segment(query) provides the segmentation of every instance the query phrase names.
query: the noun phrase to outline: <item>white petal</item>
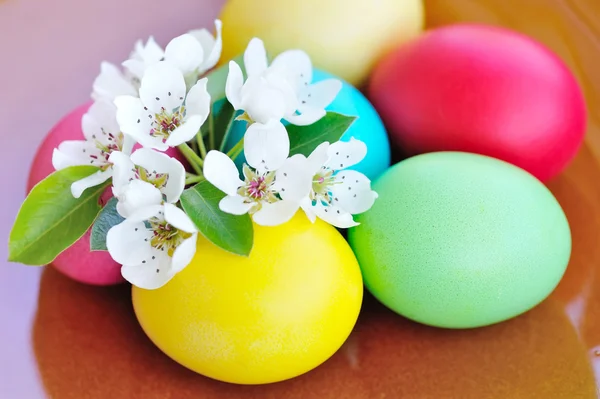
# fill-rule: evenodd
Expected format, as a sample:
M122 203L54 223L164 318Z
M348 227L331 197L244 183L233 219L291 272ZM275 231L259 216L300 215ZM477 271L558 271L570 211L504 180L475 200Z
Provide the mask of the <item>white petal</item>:
M298 126L305 126L310 125L316 122L322 118L326 115L326 111L323 109L314 108L310 107L306 107L301 114L290 114L285 116L286 120L291 123Z
M135 179L136 172L134 163L132 161L127 155L119 151L113 151L109 158L109 162L113 164L113 193L117 196L121 194L131 180Z
M123 137L122 152L128 155L132 153L133 148L136 143L135 139L131 136L127 134L124 134Z
M257 76L261 75L266 70L268 65L267 56L264 44L261 40L257 38L253 38L249 43L245 51L244 56L244 64L246 71L248 77Z
M318 203L312 207L315 213L319 218L332 225L339 228L348 228L353 227L358 225L359 223L354 222L351 214L347 212L336 206L324 206L320 203Z
M160 221L164 220L164 206L156 204L157 205L151 205L135 210L135 212L131 213L127 219L127 221L132 222L141 222L146 221L152 218L156 218Z
M242 215L247 213L251 209L254 204L245 202L245 198L239 195L228 195L223 198L219 203L219 207L221 211L231 214L236 215Z
M192 236L185 240L179 245L178 245L173 254L171 266L173 272L177 273L183 270L191 262L195 255L196 251L197 233L192 235Z
M71 192L74 198L79 198L82 194L87 188L94 187L105 182L107 180L112 176L112 167L104 171L98 171L93 174L75 182L71 186Z
M151 172L155 171L162 174L168 174L168 178L165 187L159 190L166 196L166 202L170 203L174 203L178 201L185 186L185 168L178 160L163 153L151 150L152 149L143 148L135 151L131 156L131 160L136 164Z
M313 223L315 223L317 217L313 208L312 203L309 197L305 197L300 201L300 205L302 209L305 213L308 219Z
M138 79L141 79L144 73L147 66L142 60L134 59L130 59L125 61L121 64L131 75Z
M289 221L295 214L299 208L298 202L297 202L283 200L272 203L264 203L259 211L253 214L253 219L257 224L265 226L275 226Z
M148 254L149 256L145 259L145 263L123 265L121 272L123 278L135 286L143 289L152 290L160 288L170 281L176 274L172 269L171 264L171 258L164 252L152 248Z
M328 150L330 146L328 142L323 142L310 154L307 160L308 162L308 168L312 173L314 175L324 166L328 159Z
M319 109L324 109L332 103L342 88L342 81L335 79L328 79L309 85L306 89L302 91L299 98L300 102L299 110L302 112L303 106L312 107Z
M242 88L241 93L241 106L255 122L266 123L271 119L281 120L284 116L295 112L297 108L297 101L295 93L286 81L277 77L267 78L260 76L255 76L248 79Z
M88 165L100 167L105 166L107 163L103 155L93 142L80 140L69 140L61 142L58 148L53 151L52 163L55 169L58 170L71 166Z
M195 71L201 64L204 58L204 51L199 41L189 34L185 34L172 39L165 49L165 60L173 64L185 75Z
M182 105L186 94L186 86L183 74L174 66L167 62L159 62L148 67L141 81L141 86L139 91L142 102L151 111L155 113L160 113L163 109L170 113L176 108Z
M366 176L359 172L351 170L344 170L336 174L335 177L337 184L333 185L331 189L333 196L337 199L336 204L342 209L352 214L359 214L364 212L371 208L375 200L378 196L376 192L371 190L370 180Z
M205 178L218 189L227 194L233 196L237 195L237 191L244 183L240 180L238 170L234 162L225 154L219 151L211 150L208 153L204 161L203 173Z
M286 129L280 121L272 119L267 124L255 123L250 126L246 132L244 138L244 153L248 164L254 168L262 172L267 171L273 171L279 168L288 157L290 148L290 141Z
M116 194L118 198L117 211L123 217L127 218L134 214L139 210L154 205L158 205L162 203L162 195L159 189L150 183L137 179L131 181L126 185Z
M300 90L312 82L312 64L309 55L301 50L288 50L278 55L273 61L270 66L274 71L282 76L289 81L292 86L295 90Z
M200 43L204 50L205 58L199 69L199 74L202 74L216 65L220 58L222 50L222 22L219 20L215 20L215 28L216 34L214 38L207 30L204 29L190 32Z
M234 109L239 110L241 106L242 101L241 96L241 91L244 83L243 74L238 64L233 61L229 61L229 72L227 77L225 90L227 99L230 102Z
M179 145L189 141L194 138L200 129L205 119L206 118L198 115L194 115L190 117L187 117L181 125L171 132L165 143L168 147L175 147Z
M116 117L117 108L113 103L103 99L101 99L94 102L83 116L82 119L82 130L85 138L92 141L96 140L105 145L109 144L119 137L120 129Z
M207 90L208 78L203 78L198 81L190 90L186 98L186 109L187 115L197 115L202 116L202 124L205 121L210 111L211 97Z
M314 175L308 167L307 158L300 154L297 154L287 159L286 159L281 167L277 169L275 181L273 185L273 189L279 192L282 199L286 200L299 201L303 198L309 195L312 187L312 180Z
M118 263L125 265L135 265L140 264L145 260L152 256L153 249L150 243L153 234L152 230L148 229L143 222L133 222L126 220L121 223L113 227L108 231L106 239L106 246L112 258Z
M147 41L145 45L141 47L139 55L146 63L155 63L160 61L164 56L164 52L161 46L157 44L153 36L150 36Z
M128 96L119 96L114 101L117 108L116 114L116 118L122 132L147 147L165 147L160 138L150 136L150 132L152 128L152 124L154 117L151 112L144 110L144 106L139 98Z
M188 233L194 233L198 232L198 231L194 223L185 212L173 204L165 203L164 206L164 216L166 221L178 229Z
M93 84L93 92L92 97L95 99L99 99L104 98L111 101L116 97L122 95L126 95L137 96L137 91L129 81L124 76L120 70L113 64L106 62L101 62L101 72L95 80Z
M365 143L352 137L349 142L339 141L330 145L328 151L329 159L325 165L334 170L341 170L352 166L360 162L367 154L367 147Z

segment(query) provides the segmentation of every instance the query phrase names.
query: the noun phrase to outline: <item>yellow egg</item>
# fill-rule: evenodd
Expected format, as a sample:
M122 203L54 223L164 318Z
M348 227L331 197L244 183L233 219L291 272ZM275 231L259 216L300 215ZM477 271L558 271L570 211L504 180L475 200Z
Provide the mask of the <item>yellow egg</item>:
M258 37L264 41L268 51L273 55L292 48L302 49L310 55L316 67L336 75L355 85L362 84L379 59L392 49L418 35L424 27L424 10L422 0L268 0L228 0L220 17L223 22L223 51L221 62L225 63L243 52L251 38Z
M357 319L362 300L363 288L359 266L350 247L336 229L320 221L312 225L304 215L299 214L286 224L275 227L255 226L254 247L249 257L242 257L225 252L203 238L199 239L195 258L187 267L165 286L157 290L133 289L133 301L135 312L142 327L151 340L165 353L176 361L194 371L217 380L242 384L258 384L280 381L300 375L318 366L338 350L350 333Z

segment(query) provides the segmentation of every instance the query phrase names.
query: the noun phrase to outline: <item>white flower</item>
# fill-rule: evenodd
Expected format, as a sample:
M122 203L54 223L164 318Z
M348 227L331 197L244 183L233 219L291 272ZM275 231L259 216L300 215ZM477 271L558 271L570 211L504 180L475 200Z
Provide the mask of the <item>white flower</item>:
M156 289L162 287L189 264L195 255L198 232L194 224L184 212L172 204L166 203L162 205L150 205L138 210L123 222L111 228L107 235L107 248L112 258L122 265L121 273L126 280L138 287L145 289Z
M158 203L164 201L168 203L176 203L179 199L185 185L185 168L178 160L167 155L147 148L143 148L135 151L130 157L123 153L116 151L111 154L109 160L113 165L113 195L118 199L117 210L121 216L127 218L139 208Z
M101 184L110 178L113 173L112 163L108 160L113 151L120 151L126 154L131 153L134 142L131 138L121 132L115 116L117 110L113 104L104 100L94 102L82 119L82 131L86 140L71 140L62 142L53 152L52 163L55 169L59 170L70 166L89 165L99 167L101 170L85 178L73 183L71 187L72 194L75 198L79 198L85 189Z
M141 41L137 42L130 59L124 62L123 66L136 78L141 80L147 68L161 61L168 61L178 68L184 76L188 86L192 86L205 72L214 67L220 58L222 47L221 31L222 25L220 20L215 20L216 38L205 29L191 31L175 38L167 45L164 51L151 36L145 45Z
M308 158L308 168L312 176L312 186L309 196L301 200L301 207L313 223L317 217L339 228L346 228L358 225L353 219L352 215L362 213L370 209L378 196L376 192L371 190L370 181L366 176L359 172L351 170L342 170L358 163L366 156L367 148L363 142L353 138L348 142L339 141L331 145L326 142L317 147Z
M158 62L147 69L142 79L138 98L131 96L121 96L114 99L117 107L117 120L120 127L123 132L132 136L145 147L149 147L164 151L170 147L174 147L192 139L205 121L210 111L210 96L207 90L207 79L203 78L192 87L186 97L186 86L182 73L168 62Z
M223 153L216 151L210 151L205 158L204 169L204 175L207 180L220 190L228 195L220 201L219 206L222 211L236 215L250 213L257 224L271 226L281 224L291 219L298 209L300 200L306 196L310 189L312 175L307 173L305 156L297 155L287 158L287 151L282 156L274 156L271 160L272 168L266 169L258 157L251 153L247 153L247 160L250 166L245 163L243 168L244 180L240 179L238 171L233 161Z
M103 99L112 102L117 97L123 95L137 96L138 92L137 87L132 83L131 79L124 75L117 66L107 62L101 62L101 71L93 83L92 99L99 100Z
M332 102L342 87L341 80L331 79L314 84L310 84L312 80L312 64L308 55L300 50L289 50L276 57L270 67L263 42L255 37L250 42L244 54L244 63L248 78L245 83L241 69L233 60L229 65L229 72L226 84L226 93L228 100L236 110L244 110L249 120L254 122L265 123L272 119L280 120L284 119L293 124L300 125L309 125L317 121L326 114L324 108Z

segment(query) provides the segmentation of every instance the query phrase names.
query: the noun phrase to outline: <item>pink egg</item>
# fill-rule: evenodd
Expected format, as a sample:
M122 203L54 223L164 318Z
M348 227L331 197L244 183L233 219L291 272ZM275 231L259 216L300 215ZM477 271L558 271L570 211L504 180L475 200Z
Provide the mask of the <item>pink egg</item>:
M530 172L541 180L546 181L561 172L572 159L581 145L585 133L586 113L582 92L574 76L563 62L544 46L523 35L497 27L460 24L429 31L408 45L399 48L380 63L375 70L368 89L369 96L387 126L394 144L408 155L437 151L458 151L473 152L498 158L514 164Z
M116 284L124 282L120 272L121 266L113 260L106 251L90 251L90 229L81 239L60 254L52 263L56 269L73 279L80 282L100 286ZM80 106L66 116L57 124L53 127L39 147L30 170L27 187L29 192L37 183L55 171L52 165L52 152L64 140L83 140L84 136L81 127L81 119L92 103L90 102ZM170 156L174 157L187 164L180 152L173 148L166 152ZM112 196L112 192L109 186L101 198L101 203L106 203Z

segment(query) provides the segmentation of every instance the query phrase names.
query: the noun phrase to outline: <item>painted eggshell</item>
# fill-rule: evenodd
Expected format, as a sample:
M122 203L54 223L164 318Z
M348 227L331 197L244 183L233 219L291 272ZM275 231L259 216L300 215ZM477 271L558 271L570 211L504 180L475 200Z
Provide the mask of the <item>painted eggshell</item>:
M380 194L372 209L356 218L362 224L349 230L349 240L359 261L366 287L384 304L401 315L422 323L446 328L468 328L493 324L516 316L534 307L552 292L564 274L570 256L571 240L569 225L559 204L548 189L533 176L521 169L500 160L475 154L452 152L440 152L412 157L390 168L372 186Z
M576 153L584 137L586 114L582 92L574 76L563 62L545 47L528 37L501 28L475 25L454 25L433 30L387 56L374 71L369 87L369 97L382 117L396 146L408 155L437 151L463 151L492 156L514 164L528 171L541 180L546 181L561 172Z

